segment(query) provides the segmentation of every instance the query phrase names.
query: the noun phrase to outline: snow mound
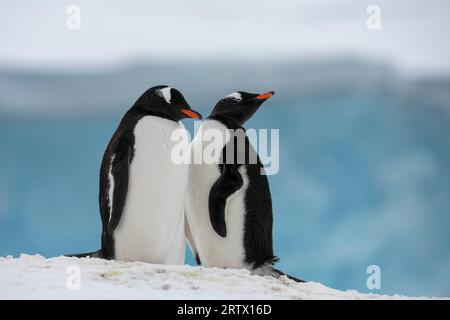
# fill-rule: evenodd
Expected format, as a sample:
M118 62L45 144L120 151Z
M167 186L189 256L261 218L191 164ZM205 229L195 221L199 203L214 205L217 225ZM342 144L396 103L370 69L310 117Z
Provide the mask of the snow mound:
M391 296L371 294L362 294L354 290L344 291L335 290L315 282L297 283L283 276L279 279L252 275L246 270L227 269L181 266L158 265L139 262L108 261L103 259L58 257L47 259L39 255L22 255L18 258L8 257L0 257L0 299L404 299L409 298L404 296Z

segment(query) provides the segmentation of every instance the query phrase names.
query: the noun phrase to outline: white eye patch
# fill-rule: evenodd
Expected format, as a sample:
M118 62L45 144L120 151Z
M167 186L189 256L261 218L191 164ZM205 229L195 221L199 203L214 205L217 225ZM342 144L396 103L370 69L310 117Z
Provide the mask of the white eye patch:
M168 104L170 104L171 98L171 87L165 87L167 88L163 88L158 91L160 92L162 96Z
M241 101L242 99L242 97L240 93L238 92L234 92L226 96L229 97L230 97L238 101Z

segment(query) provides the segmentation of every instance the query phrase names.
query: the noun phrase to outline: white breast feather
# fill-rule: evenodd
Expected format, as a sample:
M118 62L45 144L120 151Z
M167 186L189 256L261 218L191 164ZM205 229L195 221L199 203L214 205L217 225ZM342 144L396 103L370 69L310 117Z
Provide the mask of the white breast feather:
M216 233L211 225L209 213L209 193L212 186L220 176L220 172L217 164L209 165L204 163L190 165L188 186L186 198L186 213L191 229L192 234L203 265L209 267L238 268L249 268L245 263L244 236L244 226L245 208L244 197L248 182L245 166L240 166L239 171L244 181L244 185L227 200L225 212L227 231L227 235L224 239ZM223 132L228 129L220 122L213 120L205 120L191 144L191 154L193 154L195 148L204 148L206 143L202 143L200 136L203 130L215 129Z
M184 227L184 200L187 182L188 168L185 164L175 164L171 158L171 150L178 141L171 141L171 135L174 130L185 127L180 123L156 117L148 116L141 119L137 124L134 131L135 137L135 148L133 160L130 166L128 190L125 206L120 223L114 233L116 259L128 261L143 261L152 263L171 264L183 264L185 250ZM185 139L189 139L186 133Z

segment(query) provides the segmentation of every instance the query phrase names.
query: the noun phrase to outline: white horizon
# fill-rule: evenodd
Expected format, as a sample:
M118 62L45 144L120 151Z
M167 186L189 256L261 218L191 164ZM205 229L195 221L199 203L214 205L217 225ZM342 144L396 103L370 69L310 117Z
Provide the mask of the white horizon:
M50 69L107 68L139 61L157 60L195 62L205 59L239 61L259 59L280 61L288 59L301 59L318 56L351 55L391 61L405 72L435 74L450 73L450 45L446 39L450 24L447 15L450 3L440 0L424 2L419 0L390 2L386 0L370 1L357 1L345 0L338 3L330 0L314 1L283 0L276 3L266 0L214 2L203 0L192 3L172 0L162 3L134 2L132 7L122 2L98 1L94 3L86 0L71 1L67 0L57 1L44 0L30 3L8 2L0 3L0 66L27 68ZM366 27L367 7L374 4L381 8L381 30L370 30ZM66 27L67 7L75 4L81 8L81 30L71 30Z

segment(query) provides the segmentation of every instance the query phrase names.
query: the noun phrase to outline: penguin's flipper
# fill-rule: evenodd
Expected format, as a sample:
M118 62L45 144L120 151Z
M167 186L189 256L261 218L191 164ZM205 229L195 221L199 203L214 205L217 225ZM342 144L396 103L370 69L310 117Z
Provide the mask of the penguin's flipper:
M111 234L117 227L120 221L125 204L128 188L129 169L133 153L133 147L128 147L126 148L117 148L122 151L115 153L110 165L110 173L114 182L112 184L110 181L109 188L114 187L112 193L108 191L108 195L112 194L113 198L112 201L112 208L107 207L109 210L108 233Z
M189 246L191 249L192 253L195 258L198 265L201 265L201 262L198 253L192 234L189 222L185 213L185 235L188 242Z
M211 224L216 233L222 237L226 237L227 233L225 212L227 199L242 187L243 183L242 177L238 170L237 166L233 164L223 164L222 174L212 187L209 196L209 211Z

